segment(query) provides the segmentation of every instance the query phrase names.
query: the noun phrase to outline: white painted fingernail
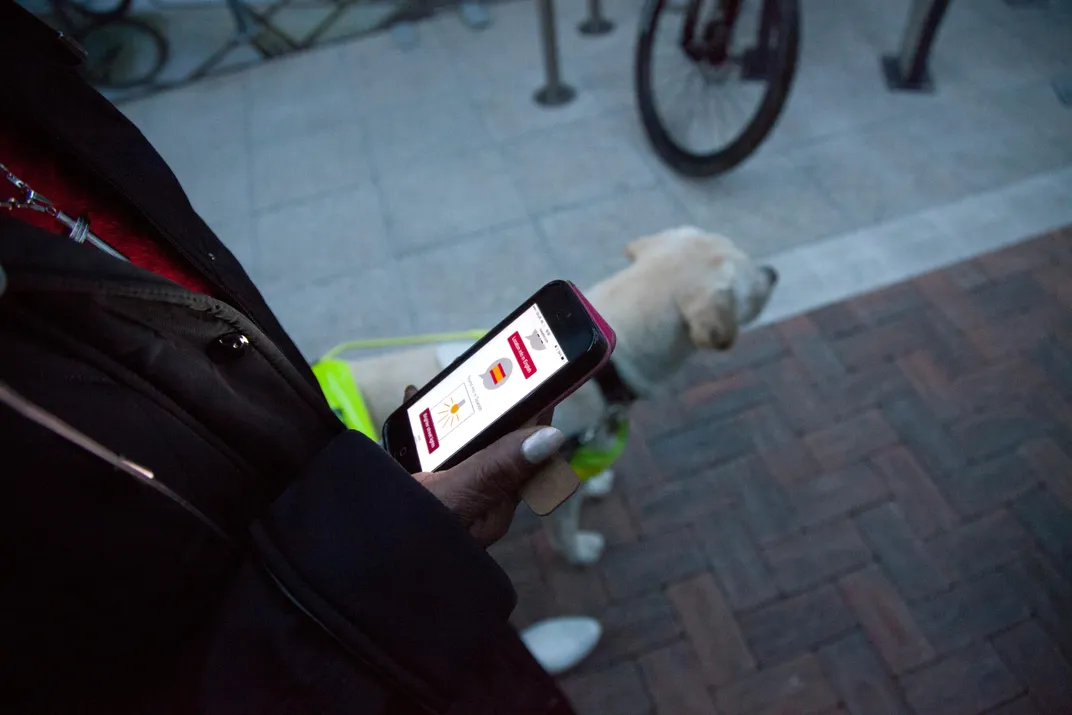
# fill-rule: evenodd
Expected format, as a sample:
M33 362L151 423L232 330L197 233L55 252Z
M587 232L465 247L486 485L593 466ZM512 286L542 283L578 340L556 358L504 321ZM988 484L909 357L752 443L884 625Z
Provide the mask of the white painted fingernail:
M522 444L521 451L525 460L531 464L539 464L549 459L557 453L564 443L565 435L558 429L551 427L545 427L530 435Z

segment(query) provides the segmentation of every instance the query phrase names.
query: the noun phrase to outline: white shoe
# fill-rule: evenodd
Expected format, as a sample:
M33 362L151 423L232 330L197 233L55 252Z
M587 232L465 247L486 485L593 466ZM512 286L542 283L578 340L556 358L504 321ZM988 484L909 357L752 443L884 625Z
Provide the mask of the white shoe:
M594 651L602 633L602 628L599 622L589 617L557 617L538 622L523 630L520 635L528 650L546 671L552 675L558 675L576 666Z

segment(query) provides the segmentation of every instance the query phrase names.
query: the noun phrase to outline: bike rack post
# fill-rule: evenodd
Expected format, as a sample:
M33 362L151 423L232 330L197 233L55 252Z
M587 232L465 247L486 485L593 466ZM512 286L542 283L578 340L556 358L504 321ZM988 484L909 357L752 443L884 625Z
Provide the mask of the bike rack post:
M560 106L573 100L576 94L575 90L561 81L559 70L556 28L553 0L537 0L536 4L539 17L541 40L546 76L546 84L535 93L534 98L537 103L544 106Z
M601 0L588 0L589 16L579 24L578 28L581 33L587 35L602 35L610 32L614 29L614 24L602 14Z
M941 21L949 5L949 0L913 0L898 56L888 55L882 58L882 66L887 86L890 90L915 91L933 91L933 83L927 68L927 62Z

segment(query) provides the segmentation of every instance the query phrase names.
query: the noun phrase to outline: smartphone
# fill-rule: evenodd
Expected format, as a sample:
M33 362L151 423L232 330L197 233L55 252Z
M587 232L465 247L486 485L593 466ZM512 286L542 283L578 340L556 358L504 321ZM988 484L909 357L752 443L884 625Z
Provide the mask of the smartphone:
M556 280L544 286L400 407L385 422L383 430L384 446L410 473L448 469L512 431L522 427L573 392L607 362L616 343L613 331L570 281Z

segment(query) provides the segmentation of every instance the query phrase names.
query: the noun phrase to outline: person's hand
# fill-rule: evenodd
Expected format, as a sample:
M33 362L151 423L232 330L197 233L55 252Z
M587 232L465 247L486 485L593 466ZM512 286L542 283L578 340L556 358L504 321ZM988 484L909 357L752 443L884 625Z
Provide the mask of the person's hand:
M554 411L548 411L539 418L534 426L523 428L509 434L452 468L438 472L423 472L412 475L459 518L474 538L484 546L490 545L506 534L514 515L522 487L556 456L565 439L561 430L548 426ZM416 390L408 386L405 397L407 401Z

